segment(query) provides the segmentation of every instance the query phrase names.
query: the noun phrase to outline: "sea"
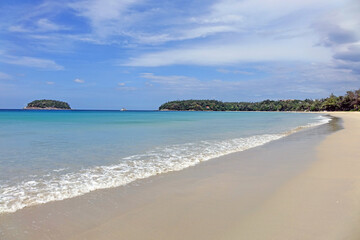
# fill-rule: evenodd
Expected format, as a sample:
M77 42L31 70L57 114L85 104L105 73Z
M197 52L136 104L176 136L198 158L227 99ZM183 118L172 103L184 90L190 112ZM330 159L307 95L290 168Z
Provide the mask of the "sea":
M85 194L95 190L122 186L137 180L173 171L179 171L216 157L256 147L277 140L302 129L329 123L330 118L324 114L279 112L203 112L137 111L41 110L0 110L0 214L10 213L26 207L70 198Z

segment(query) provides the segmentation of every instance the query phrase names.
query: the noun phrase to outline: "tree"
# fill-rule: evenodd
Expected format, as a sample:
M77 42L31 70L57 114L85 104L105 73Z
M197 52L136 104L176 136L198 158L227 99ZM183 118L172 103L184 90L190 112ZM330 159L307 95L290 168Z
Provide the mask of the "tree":
M331 111L335 111L339 110L340 106L339 105L339 99L333 94L331 94L329 98L325 99L325 100L322 105L321 108L322 110Z

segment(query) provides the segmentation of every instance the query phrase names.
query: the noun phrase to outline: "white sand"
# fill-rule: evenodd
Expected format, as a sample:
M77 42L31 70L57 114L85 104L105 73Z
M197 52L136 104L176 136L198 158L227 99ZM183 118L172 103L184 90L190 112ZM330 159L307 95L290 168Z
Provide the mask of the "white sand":
M330 114L343 119L345 128L327 137L318 147L317 160L304 172L290 181L275 194L250 216L240 220L225 239L270 239L283 240L306 239L321 240L360 239L359 231L360 221L360 113L332 113Z

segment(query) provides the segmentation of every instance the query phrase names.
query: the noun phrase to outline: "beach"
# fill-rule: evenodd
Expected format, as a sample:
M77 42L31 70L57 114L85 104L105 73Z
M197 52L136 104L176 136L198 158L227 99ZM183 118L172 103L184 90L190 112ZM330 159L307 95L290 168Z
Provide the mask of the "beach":
M47 0L25 1L0 0L0 240L360 240L360 0L307 1L227 0L198 1L132 0L75 0L55 1Z
M357 141L360 136L360 113L328 113L337 118L328 124L302 130L288 136L257 147L215 158L184 170L166 173L135 181L125 186L95 191L74 198L57 201L22 209L14 213L0 215L0 239L237 239L359 239L358 225L360 220L359 212L360 182L358 175L360 168L360 152Z
M331 113L331 115L343 119L344 129L329 136L316 148L318 159L303 172L287 183L281 188L256 211L247 218L240 222L227 239L234 239L238 236L242 236L247 239L359 239L360 206L359 202L360 192L360 180L359 176L360 164L360 150L359 146L360 130L360 113Z

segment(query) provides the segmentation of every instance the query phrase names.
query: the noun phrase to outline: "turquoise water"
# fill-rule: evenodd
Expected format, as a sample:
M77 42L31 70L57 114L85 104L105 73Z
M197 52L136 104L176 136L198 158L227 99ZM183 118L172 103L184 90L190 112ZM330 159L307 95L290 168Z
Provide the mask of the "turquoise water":
M146 111L50 111L0 110L0 212L12 212L24 207L74 197L98 189L120 186L139 179L166 172L180 170L218 156L255 147L285 136L292 130L300 126L310 127L328 122L327 118L319 114L251 112L168 112Z

